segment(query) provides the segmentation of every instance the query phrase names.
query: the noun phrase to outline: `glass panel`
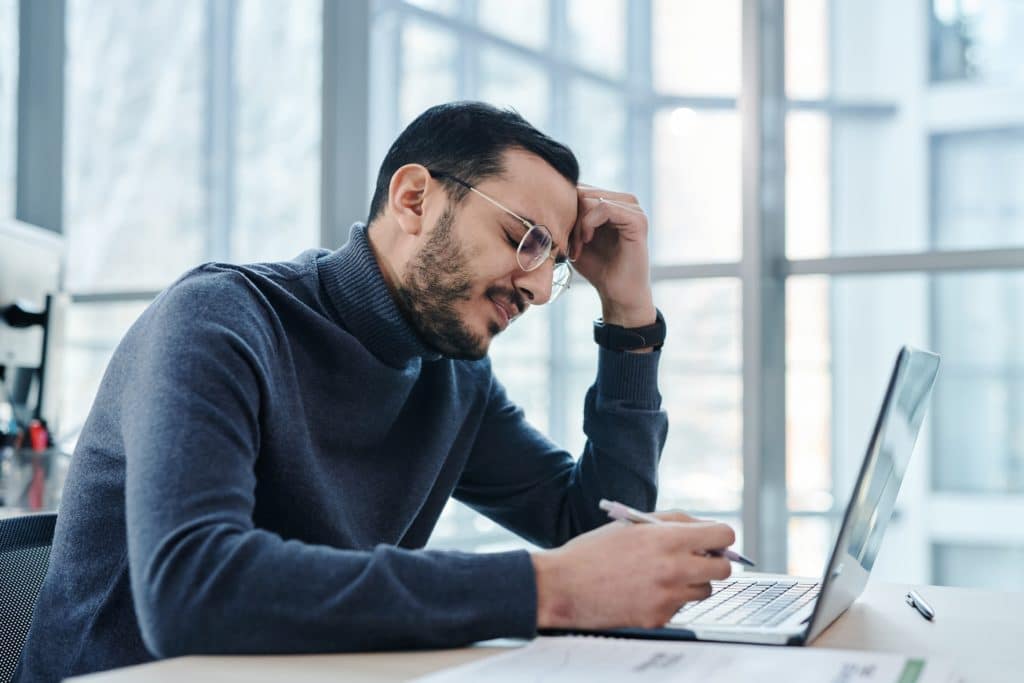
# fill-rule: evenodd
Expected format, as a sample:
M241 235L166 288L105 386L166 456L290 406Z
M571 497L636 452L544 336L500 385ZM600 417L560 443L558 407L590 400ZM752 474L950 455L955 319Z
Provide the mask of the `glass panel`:
M813 99L827 97L829 84L828 23L828 0L785 0L785 77L787 97L799 99Z
M657 112L654 122L654 209L651 222L654 261L659 264L693 262L738 260L740 256L741 210L741 167L739 118L735 112L700 112L686 107Z
M1006 246L1024 246L1024 132L1024 127L1014 130L992 131L940 136L933 139L933 197L936 247L946 249L988 248Z
M962 80L1001 82L1024 82L1024 45L1020 39L1024 32L1024 4L1016 0L933 0L931 4L931 81Z
M570 58L583 66L613 77L623 76L626 70L626 31L627 21L625 0L568 0L566 6L569 42L565 52Z
M831 482L837 507L843 508L861 463L898 350L903 343L943 352L941 345L931 343L928 279L922 274L901 275L855 276L829 278L821 276L791 277L787 283L787 407L790 412L787 428L787 484L791 491L790 504L794 509L803 507L802 502L824 499ZM946 358L935 391L943 387ZM911 463L920 458L922 450L919 446ZM808 505L813 509L824 509L824 505Z
M408 21L401 29L401 65L399 94L399 129L403 128L422 112L431 106L456 99L457 95L456 68L457 48L455 36L451 31L440 29L414 21Z
M565 357L561 364L554 365L553 369L557 372L559 367L568 367L569 371L565 393L565 404L562 408L562 418L565 424L564 446L577 458L582 452L586 441L583 429L583 409L586 392L595 381L598 358L598 348L593 340L592 321L601 316L601 306L596 290L588 284L578 282L583 279L577 273L574 286L552 307L552 314L563 319L565 328Z
M898 104L916 105L923 87L919 51L923 50L923 21L921 4L916 2L893 3L886 0L859 0L855 2L836 2L829 0L801 0L809 5L802 10L807 12L803 28L809 32L825 32L817 35L804 35L799 38L801 45L825 44L825 60L820 66L828 69L825 85L832 97L844 102L894 102Z
M794 166L787 176L787 257L812 258L844 255L923 251L933 247L929 222L928 151L922 131L922 117L914 115L925 93L915 56L918 44L907 37L920 35L920 7L912 3L888 3L877 0L857 2L829 2L825 0L787 0L787 86L790 97L809 98L827 97L842 109L820 114L793 111L787 121L787 161Z
M940 378L936 386L933 428L935 460L932 469L935 489L949 491L985 493L1024 493L1024 315L1020 314L1024 293L1024 272L944 275L936 278L933 286L936 346L944 355Z
M550 89L548 75L541 67L505 49L484 47L480 52L480 73L479 98L497 106L513 108L537 128L544 130L548 125L550 113Z
M922 251L929 248L931 240L927 228L927 187L918 160L923 151L914 140L919 138L919 129L891 122L886 117L851 117L831 118L815 112L793 112L787 118L787 255L791 258L813 258L837 255Z
M786 235L787 255L791 258L809 258L827 255L830 249L830 197L829 118L825 115L813 112L793 112L786 117Z
M821 578L831 550L835 542L837 524L825 517L793 517L788 522L788 549L789 557L787 571L789 575Z
M1021 591L1021 565L1024 560L1024 546L994 546L967 544L936 544L933 551L934 582L939 585L962 586L1008 591Z
M522 407L530 421L542 431L548 432L549 384L553 379L549 376L549 342L550 310L546 307L538 307L529 310L493 341L490 350L495 376L504 384L511 399Z
M656 90L669 93L693 95L711 95L732 96L738 94L740 82L741 36L741 3L737 0L720 0L714 3L701 0L654 0L652 8L652 29L653 83Z
M590 81L575 78L570 84L568 137L566 141L576 154L580 162L582 181L592 185L609 189L630 191L626 186L626 140L627 104L622 94L614 90L595 85Z
M898 350L904 344L944 351L931 337L931 312L928 277L920 274L903 275L868 275L831 278L820 276L790 277L787 283L787 376L787 500L790 510L837 515L833 517L791 518L789 542L790 570L806 575L819 574L833 542L839 518L847 505L870 438ZM890 580L927 581L927 542L920 530L926 526L926 475L930 453L930 428L938 421L934 398L896 502L896 518L890 523L883 542L876 573ZM937 391L945 383L945 368L940 370Z
M536 550L535 546L453 499L449 499L426 546L431 549L446 550L458 550L476 552L500 552L517 549Z
M505 0L478 0L477 5L478 18L481 28L518 43L537 49L543 48L548 42L549 13L548 0L518 0L512 3Z
M203 147L203 44L205 3L194 0L159 0L143 3L69 1L67 9L65 224L69 253L67 285L71 290L158 289L204 257L204 197L201 175Z
M661 461L659 507L705 510L739 510L741 501L742 474L741 451L742 421L741 409L740 284L733 280L703 280L697 281L656 283L655 300L665 317L668 327L668 336L661 361L659 385L670 420L668 440Z
M830 289L826 278L789 279L786 291L788 312L786 331L787 371L786 399L787 489L790 510L826 512L833 508L831 448L832 386L830 332Z
M294 1L285 6L275 0L246 0L238 5L237 28L237 123L236 156L237 181L231 254L234 261L286 260L319 242L321 34L321 1L313 0Z
M66 335L65 358L61 383L61 440L67 437L75 439L83 426L112 353L127 330L149 304L148 302L124 302L109 304L75 304L69 308L66 323Z
M0 217L14 216L15 212L16 173L17 97L19 44L18 35L18 0L0 0Z

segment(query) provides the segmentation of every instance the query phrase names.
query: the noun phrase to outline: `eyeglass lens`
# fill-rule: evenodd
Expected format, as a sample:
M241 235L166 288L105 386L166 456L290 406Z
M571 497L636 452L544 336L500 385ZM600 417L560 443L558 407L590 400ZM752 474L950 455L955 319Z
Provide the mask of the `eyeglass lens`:
M529 229L521 241L517 254L517 259L521 268L526 271L531 271L539 267L549 258L553 243L553 238L545 226L535 225ZM560 261L554 264L551 299L556 298L568 284L571 275L568 264Z

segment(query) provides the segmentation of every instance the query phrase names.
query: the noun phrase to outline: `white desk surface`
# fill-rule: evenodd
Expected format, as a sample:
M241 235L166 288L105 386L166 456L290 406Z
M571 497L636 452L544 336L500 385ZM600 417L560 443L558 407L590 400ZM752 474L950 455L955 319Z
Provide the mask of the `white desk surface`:
M903 601L908 585L872 582L855 604L815 641L813 646L895 652L911 655L938 656L953 660L957 669L969 683L1024 682L1024 592L1006 593L968 589L926 586L917 589L936 611L935 620L929 623ZM75 683L122 683L127 681L199 683L205 681L251 683L287 681L317 682L332 681L387 683L403 681L451 666L506 651L511 643L438 651L324 655L183 657L76 678Z

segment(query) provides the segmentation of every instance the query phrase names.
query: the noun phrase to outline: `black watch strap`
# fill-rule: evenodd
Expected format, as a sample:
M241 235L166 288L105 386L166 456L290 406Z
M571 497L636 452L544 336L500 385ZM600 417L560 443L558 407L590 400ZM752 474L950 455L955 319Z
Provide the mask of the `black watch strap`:
M605 348L616 351L626 351L652 347L656 350L661 349L665 340L667 328L663 317L659 309L654 323L648 326L629 328L605 323L599 318L594 321L594 339L596 343Z

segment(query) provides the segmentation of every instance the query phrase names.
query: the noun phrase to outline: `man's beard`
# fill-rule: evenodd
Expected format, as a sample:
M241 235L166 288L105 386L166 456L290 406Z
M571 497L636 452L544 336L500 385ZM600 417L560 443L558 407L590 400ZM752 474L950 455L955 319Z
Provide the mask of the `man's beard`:
M448 357L459 359L478 360L486 355L488 343L485 339L471 331L460 318L456 309L457 302L471 300L472 282L467 259L452 234L454 215L449 206L438 220L432 234L423 248L409 263L396 290L399 306L422 340L429 346ZM493 322L489 329L492 336L501 330Z

